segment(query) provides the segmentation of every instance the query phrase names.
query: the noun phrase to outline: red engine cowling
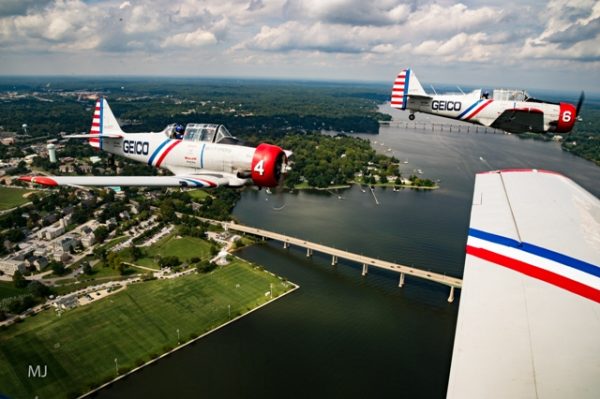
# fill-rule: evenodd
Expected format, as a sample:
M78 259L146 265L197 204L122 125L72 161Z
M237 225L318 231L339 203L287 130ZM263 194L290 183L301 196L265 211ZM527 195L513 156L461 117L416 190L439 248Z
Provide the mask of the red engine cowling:
M574 125L576 118L576 108L572 104L560 102L559 115L556 127L556 132L563 133L567 133L571 131Z
M254 153L251 166L251 177L254 183L255 184L260 187L273 187L277 186L282 175L285 171L285 167L287 160L285 153L280 147L273 145L263 143L258 146Z

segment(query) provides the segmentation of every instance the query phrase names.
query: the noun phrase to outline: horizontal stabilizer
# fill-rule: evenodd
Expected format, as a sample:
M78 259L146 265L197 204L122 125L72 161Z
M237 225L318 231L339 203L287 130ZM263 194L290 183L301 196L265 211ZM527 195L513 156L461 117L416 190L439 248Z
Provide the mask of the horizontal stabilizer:
M112 133L106 134L99 134L93 133L95 134L78 134L68 135L64 135L61 137L66 139L77 138L85 139L98 138L104 138L102 139L109 138L116 139L125 137L125 135L123 134L116 134Z
M424 100L431 100L434 98L431 96L427 95L409 94L408 97L409 99Z

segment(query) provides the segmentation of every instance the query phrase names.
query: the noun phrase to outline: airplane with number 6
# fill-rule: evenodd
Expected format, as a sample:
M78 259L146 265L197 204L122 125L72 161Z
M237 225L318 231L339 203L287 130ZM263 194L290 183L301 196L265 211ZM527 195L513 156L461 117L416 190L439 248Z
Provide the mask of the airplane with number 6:
M487 91L475 90L470 93L435 95L427 94L411 69L404 69L398 75L393 85L391 97L391 108L410 111L409 119L414 121L416 112L426 113L503 130L510 133L523 133L527 132L540 133L567 133L571 131L577 119L584 97L583 91L576 106L566 102L555 103L532 98L524 90L510 90L498 89L494 90L491 97Z
M126 133L122 131L106 100L102 97L96 103L90 134L69 135L63 137L88 139L90 145L100 150L118 155L156 167L169 170L173 176L21 176L19 180L50 186L64 185L79 186L153 186L207 188L223 186L230 187L240 187L253 184L259 187L275 187L281 185L288 166L288 157L292 153L272 144L261 143L257 148L242 145L240 141L231 135L223 125L213 124L188 124L184 131L183 126L174 124L167 126L162 132L138 133Z

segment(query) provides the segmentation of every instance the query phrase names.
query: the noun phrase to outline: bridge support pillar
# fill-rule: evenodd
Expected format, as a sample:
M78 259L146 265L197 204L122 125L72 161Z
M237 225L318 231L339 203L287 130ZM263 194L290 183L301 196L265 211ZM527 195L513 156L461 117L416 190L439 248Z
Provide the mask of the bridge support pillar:
M265 236L261 236L261 240L264 241L266 240Z
M289 247L289 243L285 242L283 242L283 247L284 249L288 249Z
M400 275L398 287L403 287L405 278L405 274L404 273L400 273Z
M338 261L338 260L337 256L333 255L332 258L331 265L333 266L337 265Z
M313 252L312 253L312 249L308 248L307 247L306 257L311 257Z
M362 269L362 276L366 276L368 272L368 266L367 264L363 264Z
M450 294L447 300L450 303L452 303L454 299L454 291L455 287L451 287Z

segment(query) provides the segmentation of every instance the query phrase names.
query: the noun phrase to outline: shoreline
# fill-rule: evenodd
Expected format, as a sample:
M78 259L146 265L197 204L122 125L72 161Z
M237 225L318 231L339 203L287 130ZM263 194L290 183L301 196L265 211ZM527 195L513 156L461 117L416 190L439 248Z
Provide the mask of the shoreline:
M344 185L337 185L329 186L324 188L320 187L304 186L296 186L292 189L287 190L296 190L300 191L305 190L309 190L324 191L340 189L346 189L350 188L354 185L365 186L369 187L372 186L376 187L393 188L407 188L418 189L433 190L441 188L439 185L429 186L419 186L403 184L398 185L391 183L379 183L371 184L352 182Z
M247 312L236 317L190 340L181 344L153 359L124 373L105 383L77 397L77 399L82 399L90 396L108 387L114 383L129 376L130 375L170 355L175 352L188 346L205 337L210 334L219 330L260 309L270 304L275 301L284 297L300 288L299 285L290 281L286 281L293 287L290 290L252 309Z

